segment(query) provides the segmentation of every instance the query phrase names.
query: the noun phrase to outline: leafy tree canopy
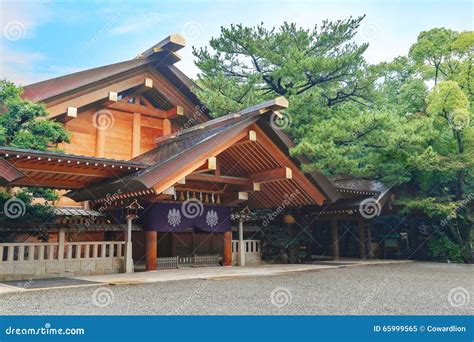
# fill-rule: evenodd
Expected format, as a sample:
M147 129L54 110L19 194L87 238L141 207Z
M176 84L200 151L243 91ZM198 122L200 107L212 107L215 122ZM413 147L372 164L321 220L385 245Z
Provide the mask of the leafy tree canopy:
M0 120L0 145L21 148L27 148L39 150L44 150L56 146L60 143L65 142L69 142L69 135L61 123L48 120L48 115L44 107L41 103L34 103L28 100L21 98L22 89L16 86L11 82L3 80L0 83L0 107L1 111Z
M211 49L206 48L194 51L200 71L198 96L217 116L249 106L266 99L282 95L289 99L290 106L285 113L287 124L282 127L296 143L293 154L306 154L312 162L305 168L322 170L326 175L343 174L379 179L397 188L400 194L400 220L407 215L417 215L417 222L440 222L448 213L456 211L455 219L450 220L439 236L446 236L464 248L464 254L467 259L472 221L465 200L473 190L472 172L474 157L473 107L474 69L472 61L474 49L474 33L437 28L421 33L407 55L398 57L391 62L369 65L362 56L368 44L357 45L353 39L363 17L332 22L327 21L311 30L299 28L294 24L284 23L279 29L266 29L262 24L255 27L236 25L221 30L221 35L210 42Z
M3 79L0 83L0 145L19 148L41 150L45 150L53 148L57 148L58 144L64 142L69 142L69 134L61 123L49 120L48 115L43 104L39 103L34 103L26 99L21 99L22 89L16 86L11 82ZM49 200L55 200L58 198L54 191L49 189L40 189L30 188L26 190L29 194Z

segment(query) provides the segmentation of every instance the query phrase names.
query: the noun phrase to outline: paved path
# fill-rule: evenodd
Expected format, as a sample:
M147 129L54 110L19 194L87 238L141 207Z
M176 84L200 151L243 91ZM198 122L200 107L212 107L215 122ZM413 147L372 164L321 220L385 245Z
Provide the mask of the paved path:
M267 265L248 267L208 267L196 268L186 267L178 269L172 269L149 272L137 272L129 274L116 274L63 278L35 280L15 281L11 281L0 283L0 294L5 293L29 291L34 290L44 290L52 288L109 285L125 285L149 283L168 281L173 281L197 279L222 279L277 275L296 272L313 271L346 267L374 265L385 265L412 262L404 260L371 260L349 259L343 259L336 261L326 261L313 264L289 264Z
M80 287L45 290L30 290L14 293L0 294L0 314L55 314L107 314L209 314L216 315L241 314L290 315L389 314L405 314L472 315L474 311L474 267L470 265L442 264L414 262L416 263L384 264L367 267L306 267L306 271L277 273L265 276L241 275L211 276L198 279L160 281L137 285ZM266 272L271 272L271 265Z

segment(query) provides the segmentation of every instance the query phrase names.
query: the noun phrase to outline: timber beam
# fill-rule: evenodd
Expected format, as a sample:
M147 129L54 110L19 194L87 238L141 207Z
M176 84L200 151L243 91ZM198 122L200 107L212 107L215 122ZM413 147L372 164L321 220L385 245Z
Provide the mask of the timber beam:
M145 115L162 119L170 119L175 117L184 115L184 111L182 107L178 106L169 110L164 110L143 105L135 103L131 103L124 101L117 101L115 102L111 101L107 101L104 105L105 108L127 112L132 113L139 113Z
M202 174L196 173L198 174L191 174L187 176L186 177L187 180L200 181L215 183L219 183L239 185L251 185L255 182L254 181L248 178L228 176L219 176L206 174Z
M274 169L266 170L250 174L249 177L255 182L259 183L263 183L277 181L281 180L292 179L292 171L290 168L286 167L281 167Z
M253 184L247 185L230 185L230 189L233 191L238 191L249 192L260 191L261 189L261 184L259 183L253 182Z
M58 115L55 119L64 123L76 118L77 116L78 109L75 107L69 106L71 107L67 107L66 111L63 113Z
M194 172L198 173L211 171L215 171L217 168L217 158L215 157L210 157L205 164L204 163L201 167L194 171Z
M238 191L240 192L230 193L226 193L221 195L221 200L223 204L230 205L237 205L248 200L248 193L246 192L242 192Z
M176 107L170 109L165 112L169 119L170 118L177 116L183 116L184 114L184 108L180 106L176 106Z

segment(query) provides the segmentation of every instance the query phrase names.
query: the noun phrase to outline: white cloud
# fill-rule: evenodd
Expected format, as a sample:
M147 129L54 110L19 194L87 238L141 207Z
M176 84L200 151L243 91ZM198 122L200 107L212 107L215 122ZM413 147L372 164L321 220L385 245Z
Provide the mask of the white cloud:
M51 18L51 14L45 3L39 2L6 1L0 3L1 12L0 16L2 24L2 33L1 39L8 39L5 35L6 28L13 23L20 23L24 30L25 37L26 39L34 37L35 29L37 26Z

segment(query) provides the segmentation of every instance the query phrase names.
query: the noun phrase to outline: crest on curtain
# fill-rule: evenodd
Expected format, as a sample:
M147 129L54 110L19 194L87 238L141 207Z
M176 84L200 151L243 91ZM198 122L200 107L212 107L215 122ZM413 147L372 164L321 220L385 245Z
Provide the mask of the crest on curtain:
M206 222L209 226L213 228L214 227L218 224L219 220L217 212L214 210L209 210L207 213L206 218Z
M171 208L168 212L168 222L173 228L181 223L181 213L175 208Z

